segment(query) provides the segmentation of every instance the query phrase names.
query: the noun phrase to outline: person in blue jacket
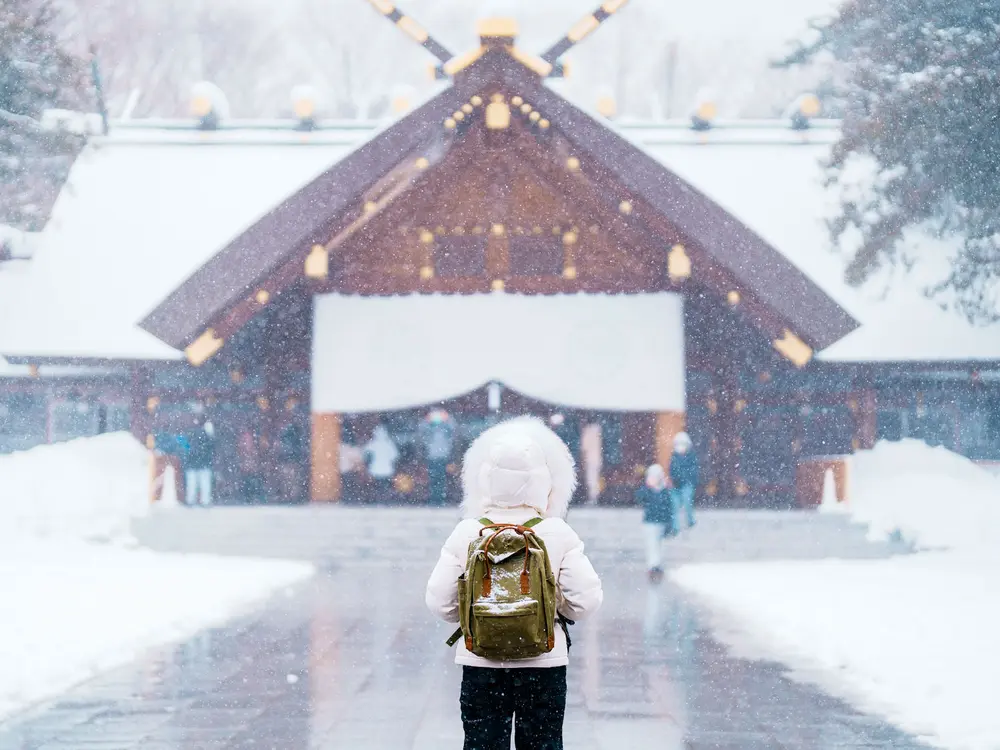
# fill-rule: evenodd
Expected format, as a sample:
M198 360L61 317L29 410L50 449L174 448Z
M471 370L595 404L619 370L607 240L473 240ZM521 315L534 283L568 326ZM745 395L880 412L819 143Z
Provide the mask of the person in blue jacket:
M687 528L695 526L694 509L694 497L699 477L699 466L697 457L693 450L692 440L686 431L676 434L674 441L674 450L670 461L669 476L671 488L670 492L673 509L673 533L679 533L682 529L682 520L686 522Z
M644 486L636 490L635 497L637 504L643 507L643 528L646 553L646 561L650 579L655 582L661 579L663 574L662 545L665 537L673 535L674 531L673 515L674 510L666 473L661 465L653 464L647 468Z

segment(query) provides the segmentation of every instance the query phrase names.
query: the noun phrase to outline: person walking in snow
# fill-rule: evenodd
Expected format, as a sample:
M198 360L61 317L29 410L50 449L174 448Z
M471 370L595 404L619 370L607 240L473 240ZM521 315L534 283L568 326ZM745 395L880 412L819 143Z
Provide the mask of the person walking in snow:
M429 505L444 506L447 500L447 469L453 453L456 429L454 421L444 409L433 409L418 426L418 434L424 449L427 464L429 484Z
M371 440L364 446L364 454L369 476L374 480L376 487L376 500L387 498L391 488L391 482L395 474L396 464L399 458L399 451L388 430L383 424L379 424L374 430Z
M644 485L635 492L636 503L643 508L643 531L646 555L646 564L650 580L657 582L662 579L663 573L662 545L664 538L675 534L674 515L674 506L665 470L658 464L653 464L646 469Z
M206 420L187 436L187 450L184 461L185 477L185 502L190 508L199 505L206 507L212 505L212 492L215 449L215 435L213 423Z
M693 450L692 440L686 431L676 434L674 441L674 450L671 457L669 474L673 507L674 532L679 534L682 529L682 522L686 522L687 528L695 526L694 509L694 497L699 477L699 466L697 457Z
M576 482L574 462L567 447L542 421L532 418L520 418L498 424L481 434L465 454L462 473L463 493L463 519L447 539L426 587L426 602L430 610L448 622L460 622L459 578L463 578L463 591L467 591L466 574L470 545L492 531L491 524L512 524L542 540L554 578L556 614L573 621L595 612L604 599L600 579L584 552L584 544L564 519ZM460 638L455 662L463 667L460 706L465 735L464 750L509 750L513 721L515 746L519 750L561 750L567 688L568 632L555 626L547 652L527 658L498 660L476 655L465 645L486 634L473 632L464 643ZM494 621L512 621L524 618L495 616ZM495 567L503 564L503 556L492 558ZM527 552L523 552L526 567L529 563Z

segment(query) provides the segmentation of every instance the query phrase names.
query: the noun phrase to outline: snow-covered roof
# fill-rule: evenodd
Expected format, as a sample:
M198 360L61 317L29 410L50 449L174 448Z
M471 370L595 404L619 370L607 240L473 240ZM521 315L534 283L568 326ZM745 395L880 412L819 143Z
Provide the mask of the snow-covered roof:
M181 354L135 325L186 278L263 215L377 132L379 123L327 123L317 132L295 132L288 123L237 123L216 132L195 131L189 123L153 122L114 127L110 136L92 139L74 166L30 262L0 264L0 351L11 356L98 359L176 359ZM864 325L818 356L839 361L1000 359L997 329L972 327L959 316L939 310L911 290L853 289L843 282L844 258L833 250L826 221L836 209L837 197L823 186L821 163L838 135L836 123L818 120L808 131L794 131L783 121L720 122L709 132L695 132L686 120L658 123L619 122L618 131L725 209L780 252ZM31 266L11 282L11 266Z
M342 129L312 133L263 130L214 132L118 128L110 137L93 139L78 158L41 237L31 267L16 283L3 283L8 270L0 266L0 351L10 356L104 359L175 359L181 354L136 326L138 321L188 276L249 225L339 159L368 133L364 129Z
M677 175L708 196L773 246L863 325L819 354L821 360L847 362L1000 360L1000 326L974 326L955 312L944 310L921 295L917 279L899 275L890 289L877 282L861 288L850 287L844 280L845 257L832 242L827 220L836 214L839 195L823 185L823 163L840 132L829 125L800 132L755 123L701 133L674 127L626 127L622 132ZM943 242L912 231L904 240L911 252Z
M875 312L869 315L868 322L822 352L819 358L830 362L962 361L973 362L1000 361L1000 325L973 326L954 313L943 310L928 299L913 295L905 295L910 298L893 304L884 304Z

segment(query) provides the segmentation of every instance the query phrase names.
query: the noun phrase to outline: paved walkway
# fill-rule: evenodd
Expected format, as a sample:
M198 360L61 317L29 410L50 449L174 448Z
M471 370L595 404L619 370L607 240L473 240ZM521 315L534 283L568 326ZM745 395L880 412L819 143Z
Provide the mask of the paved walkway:
M449 510L252 508L186 512L149 521L137 530L144 542L158 549L301 557L316 561L322 572L309 583L277 595L255 613L181 644L154 651L137 663L102 676L0 727L0 750L182 750L441 749L462 747L457 698L460 674L443 642L451 628L431 620L423 606L423 582L455 515ZM632 511L584 510L570 518L586 540L605 584L606 602L599 616L575 628L565 740L568 750L709 750L759 750L775 748L917 748L922 746L874 718L866 717L808 687L788 680L777 666L731 658L701 627L698 609L669 584L651 585L645 579L639 557L638 516ZM868 544L842 520L810 515L707 512L689 538L671 545L671 565L690 560L879 556L893 550Z

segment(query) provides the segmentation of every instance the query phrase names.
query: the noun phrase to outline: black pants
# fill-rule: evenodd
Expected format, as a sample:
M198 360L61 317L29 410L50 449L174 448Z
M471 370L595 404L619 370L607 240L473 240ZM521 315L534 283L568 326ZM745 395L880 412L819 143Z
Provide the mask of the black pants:
M509 750L512 716L515 730L515 747L519 750L563 750L562 733L566 702L566 667L498 669L464 666L460 699L461 713L465 734L464 750Z

